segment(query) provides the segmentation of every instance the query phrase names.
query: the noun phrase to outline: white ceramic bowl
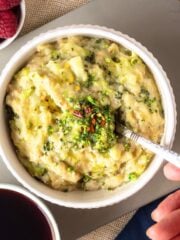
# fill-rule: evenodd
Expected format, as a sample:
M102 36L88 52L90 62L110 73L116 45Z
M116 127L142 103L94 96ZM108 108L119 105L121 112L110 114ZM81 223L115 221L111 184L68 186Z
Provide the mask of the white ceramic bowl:
M5 41L0 42L0 50L8 46L9 45L16 39L20 32L23 26L25 18L26 11L25 6L25 0L21 0L20 7L20 13L21 13L19 22L17 31L16 32L14 36L10 38L3 40Z
M48 223L51 230L52 238L52 240L60 240L60 236L57 224L51 213L44 203L32 194L26 190L21 187L13 185L7 184L0 184L0 191L1 189L5 190L9 190L9 191L18 193L26 197L27 198L37 206L46 219Z
M79 25L75 26L70 26L56 29L40 35L31 40L27 43L13 56L4 69L0 78L0 127L1 131L0 148L3 159L8 168L17 179L20 182L31 191L41 197L53 203L67 207L80 208L96 208L111 205L121 201L131 196L141 189L144 185L148 183L158 170L164 160L159 156L155 156L153 160L145 172L140 177L137 181L129 183L120 187L113 191L103 191L105 190L87 192L79 191L70 192L66 193L54 190L39 182L30 176L18 160L14 151L12 145L7 128L7 125L4 112L4 101L7 85L16 71L25 64L25 63L33 53L38 44L55 40L62 37L73 35L79 35L94 36L109 39L121 44L127 48L137 53L149 67L154 76L161 95L165 116L165 125L164 134L161 141L161 144L170 148L174 139L176 124L176 109L174 97L172 89L166 75L161 66L158 62L147 49L133 39L117 31L98 26L84 25Z

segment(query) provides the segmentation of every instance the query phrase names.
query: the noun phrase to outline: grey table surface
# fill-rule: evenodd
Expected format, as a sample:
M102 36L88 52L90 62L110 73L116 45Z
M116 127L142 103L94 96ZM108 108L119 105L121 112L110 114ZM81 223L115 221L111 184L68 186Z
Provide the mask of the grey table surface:
M180 113L180 69L179 65L180 47L180 0L122 0L96 0L76 10L41 27L16 40L13 44L4 50L0 51L0 71L16 50L27 41L42 32L61 26L76 24L97 24L113 28L129 35L139 41L149 49L159 61L167 73L175 94L177 106L177 112ZM161 169L149 183L140 191L132 197L118 204L109 207L92 210L78 210L66 208L47 203L58 223L63 240L74 240L99 226L109 222L132 210L137 208L179 187L180 184L166 180ZM18 184L17 182L7 169L3 162L0 160L0 182ZM178 114L178 120L176 136L173 149L180 152L180 123Z

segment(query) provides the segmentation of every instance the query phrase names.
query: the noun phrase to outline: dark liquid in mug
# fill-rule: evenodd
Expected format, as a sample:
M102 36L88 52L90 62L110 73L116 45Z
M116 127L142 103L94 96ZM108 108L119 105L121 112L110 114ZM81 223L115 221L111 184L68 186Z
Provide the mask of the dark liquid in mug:
M9 190L0 189L0 239L5 240L53 240L52 235L50 227L45 217L35 203L19 193Z

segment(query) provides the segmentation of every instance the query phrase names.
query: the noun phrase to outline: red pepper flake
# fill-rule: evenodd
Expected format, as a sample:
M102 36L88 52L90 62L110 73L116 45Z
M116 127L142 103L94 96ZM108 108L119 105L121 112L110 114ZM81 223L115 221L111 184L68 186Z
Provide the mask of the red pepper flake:
M82 113L78 110L74 110L73 115L79 118L83 118L83 117Z
M87 106L84 110L86 114L88 114L92 113L92 108L88 107Z
M103 119L100 124L101 126L105 126L106 122L104 119Z
M95 129L93 125L90 125L90 132L93 133L95 132Z
M91 122L93 124L91 125L96 125L96 119L94 117Z

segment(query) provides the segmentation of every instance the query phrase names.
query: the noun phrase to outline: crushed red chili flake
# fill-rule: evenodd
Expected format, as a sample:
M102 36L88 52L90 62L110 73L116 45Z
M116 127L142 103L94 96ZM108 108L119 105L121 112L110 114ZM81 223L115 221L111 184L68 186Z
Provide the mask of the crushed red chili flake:
M84 110L86 114L88 114L92 113L92 108L90 107L86 107Z
M104 126L106 123L107 122L103 119L100 124L102 126Z
M90 125L90 132L93 133L95 132L95 129L93 125Z
M74 110L73 113L73 115L79 118L83 118L83 116L82 112L81 112L78 110Z
M94 117L91 122L93 126L94 125L96 124L96 119Z

